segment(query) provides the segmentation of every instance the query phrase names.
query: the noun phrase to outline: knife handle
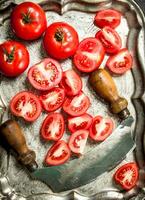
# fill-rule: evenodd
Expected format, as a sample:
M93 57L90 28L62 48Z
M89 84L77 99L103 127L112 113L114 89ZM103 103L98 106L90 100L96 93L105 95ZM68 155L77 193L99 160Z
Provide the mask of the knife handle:
M26 143L26 140L21 128L17 122L13 120L8 120L0 126L0 138L5 142L17 153L18 157L17 156L18 161L19 161L31 171L34 171L38 166L35 160L36 159L36 155L35 152L29 149Z
M109 73L104 69L98 69L90 75L89 81L94 90L97 94L99 96L104 99L108 104L109 102L111 112L114 114L118 114L118 116L122 119L123 119L127 118L130 114L127 108L128 104L127 100L124 98L119 96L117 88L113 79Z

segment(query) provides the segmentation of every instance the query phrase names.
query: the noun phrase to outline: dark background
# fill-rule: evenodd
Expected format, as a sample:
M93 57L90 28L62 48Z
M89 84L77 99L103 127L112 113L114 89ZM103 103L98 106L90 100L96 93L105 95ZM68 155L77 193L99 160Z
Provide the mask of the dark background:
M145 15L145 0L135 0L142 9L144 12Z

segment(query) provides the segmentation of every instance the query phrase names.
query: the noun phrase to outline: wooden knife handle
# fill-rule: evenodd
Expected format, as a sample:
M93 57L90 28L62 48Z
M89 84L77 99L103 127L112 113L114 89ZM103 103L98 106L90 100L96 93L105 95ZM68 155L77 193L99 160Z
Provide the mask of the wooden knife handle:
M37 168L37 164L35 160L36 159L36 155L35 152L29 149L26 143L26 140L21 128L17 122L13 120L8 120L0 126L0 139L7 143L17 154L18 155L17 159L24 165L28 168L33 171L34 170Z
M89 79L89 81L91 85L97 94L99 96L104 99L108 104L109 102L110 108L112 113L117 114L122 119L123 119L127 118L130 114L127 108L128 104L127 100L124 98L119 96L117 89L117 88L113 79L109 73L104 69L99 69L92 73Z

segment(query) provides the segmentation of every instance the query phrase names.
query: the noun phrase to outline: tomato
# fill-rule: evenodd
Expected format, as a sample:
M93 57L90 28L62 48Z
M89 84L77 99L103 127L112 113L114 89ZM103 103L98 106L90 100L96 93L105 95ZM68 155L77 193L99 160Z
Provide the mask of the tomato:
M67 113L72 116L79 116L85 113L89 107L90 105L90 101L88 97L81 91L79 94L73 97L67 97L63 104L63 110Z
M123 189L128 190L132 189L136 184L138 180L139 175L138 168L136 164L137 163L132 162L130 163L125 164L122 166L115 172L114 177L115 182L120 185Z
M51 112L57 110L59 108L60 108L64 101L65 97L65 93L64 89L57 87L55 88L54 88L46 92L43 92L39 98L41 102L42 106L44 109L45 110L49 112Z
M10 77L15 77L19 75L25 71L29 64L29 54L25 46L22 44L18 42L9 40L0 45L0 72L4 74L5 76Z
M97 142L99 142L103 141L112 133L114 124L113 125L113 121L110 119L104 118L100 116L96 116L93 120L93 122L90 129L90 138Z
M72 133L78 130L82 129L86 130L90 128L92 121L92 116L86 113L82 115L77 117L73 117L68 119L68 128Z
M41 137L45 140L50 140L57 141L62 138L62 137L64 133L64 120L63 116L59 113L52 113L47 116L42 124L40 134L41 132Z
M12 113L16 116L24 118L26 121L31 122L35 121L40 115L42 110L40 101L39 101L38 97L30 92L26 91L22 91L22 92L17 93L12 99L10 102L10 109Z
M66 93L68 96L72 96L76 95L81 91L82 87L82 81L78 74L73 70L68 70L64 72L63 73L62 79L60 84L62 88L64 88Z
M47 23L45 13L41 7L38 4L30 2L23 2L15 7L11 15L11 26L15 34L20 38L26 40L33 40L38 38L42 35L45 30L47 26Z
M81 154L82 155L84 151L86 144L89 133L89 131L85 130L81 129L83 130L79 130L75 132L70 136L68 144L71 151L77 154Z
M118 33L113 29L109 27L104 27L102 30L98 31L96 35L95 36L96 38L100 40L103 45L105 49L106 53L114 54L118 52L120 49L122 45L122 42L120 37Z
M33 87L39 90L43 90L44 91L49 90L53 88L60 83L62 76L62 69L59 63L56 61L50 58L47 58L41 61L41 62L36 64L29 69L28 74L28 78Z
M60 165L64 163L70 158L71 152L69 148L67 143L65 141L61 140L60 140L52 146L49 150L47 154L45 159L45 163L48 165Z
M47 28L43 41L44 47L48 55L54 58L59 59L65 59L71 56L73 56L76 51L77 48L79 43L78 35L74 28L68 24L63 22L57 22L52 24Z
M121 20L121 13L115 10L109 9L105 9L107 10L103 10L98 12L97 13L95 17L94 22L98 27L102 28L106 26L108 26L112 28L115 28L120 24Z
M91 72L98 68L102 62L104 58L105 52L104 48L101 42L97 39L92 37L93 38L89 37L91 38L87 38L81 41L75 55L74 56L74 63L75 65L80 71L85 72Z
M132 68L133 63L133 59L131 55L127 49L125 48L121 50L115 55L110 57L109 58L107 61L106 65L109 70L113 73L119 75L123 74L127 71Z

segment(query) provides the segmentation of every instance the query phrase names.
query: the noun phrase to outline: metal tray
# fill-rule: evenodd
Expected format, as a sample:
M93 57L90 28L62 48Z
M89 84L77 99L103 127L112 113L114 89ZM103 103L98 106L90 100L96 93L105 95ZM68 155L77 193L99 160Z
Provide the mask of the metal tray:
M55 21L64 21L69 23L78 30L80 40L86 37L94 36L97 31L97 27L93 25L93 19L96 11L99 10L112 7L122 12L123 14L121 25L116 29L123 39L123 48L126 44L128 48L132 53L134 60L134 65L132 70L120 77L114 77L115 81L122 96L126 97L129 103L129 109L131 113L135 118L135 122L133 127L136 144L136 148L134 152L127 155L121 164L135 160L137 161L140 169L140 179L137 188L129 192L122 191L116 188L112 181L112 176L116 168L113 169L105 173L89 184L75 189L75 190L57 194L55 194L44 184L38 181L32 181L26 172L11 155L11 152L8 153L0 146L0 199L21 200L43 200L47 199L56 200L70 200L74 199L79 200L105 200L140 199L144 199L145 195L145 190L143 177L145 177L145 170L144 172L145 160L144 154L145 152L145 131L144 127L145 117L145 75L144 38L145 18L139 6L132 0L61 0L35 0L45 9L49 25L50 24ZM9 117L14 118L9 112L8 105L11 98L13 96L19 91L26 89L32 90L26 79L26 71L22 76L11 80L6 78L1 75L0 80L0 92L1 102L0 104L1 122L5 120ZM23 128L26 135L28 145L36 151L39 166L41 167L43 158L51 144L42 144L39 138L39 128L46 114L43 114L36 122L31 125L26 124L24 121L20 120L19 121ZM19 0L11 1L0 0L0 43L10 38L18 40L10 30L9 21L10 12L14 5L24 1ZM86 94L88 94L91 99L92 103L89 113L94 115L101 114L105 116L110 116L115 122L117 127L118 122L117 119L112 116L105 105L98 99L96 97L87 84L87 77L83 75L84 90ZM36 63L46 56L41 45L41 39L29 43L24 42L30 52L31 60L30 66ZM72 67L71 59L69 59L61 63L64 70ZM86 152L94 145L88 143ZM104 67L107 56L106 57L102 65Z

